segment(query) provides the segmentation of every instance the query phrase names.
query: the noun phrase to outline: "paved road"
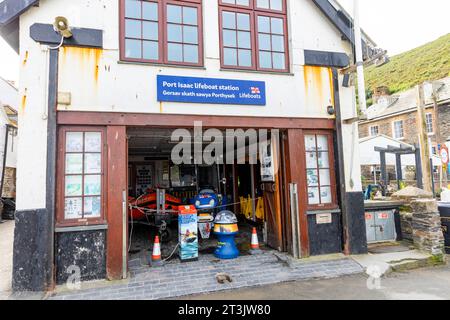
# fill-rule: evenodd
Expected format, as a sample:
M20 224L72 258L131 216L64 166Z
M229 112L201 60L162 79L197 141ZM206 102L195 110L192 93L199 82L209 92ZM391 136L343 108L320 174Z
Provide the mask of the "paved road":
M392 273L385 278L381 278L381 288L378 290L369 290L367 287L367 277L361 274L352 276L348 276L335 279L325 280L301 281L230 291L224 291L212 294L183 297L183 299L202 300L212 299L223 300L260 300L269 299L292 300L309 300L313 299L330 300L342 299L347 300L414 300L431 299L435 300L450 299L450 266L442 266L438 267L414 270L403 273Z
M0 224L0 300L5 299L9 296L11 288L12 261L14 225L14 221L8 220L4 220L4 223Z

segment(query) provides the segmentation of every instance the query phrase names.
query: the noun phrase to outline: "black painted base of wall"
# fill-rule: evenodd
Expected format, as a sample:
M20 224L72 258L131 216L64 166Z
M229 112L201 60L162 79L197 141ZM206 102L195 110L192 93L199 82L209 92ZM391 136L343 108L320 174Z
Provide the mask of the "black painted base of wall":
M368 252L367 246L366 225L365 220L364 197L362 192L349 192L345 194L345 210L344 214L346 215L349 240L349 248L350 254L367 254Z
M51 224L46 208L26 211L17 211L15 215L14 245L13 254L13 263L12 288L14 292L29 291L46 291L51 282L51 270L52 258L51 254L52 250L52 237L50 236Z
M310 255L312 256L329 254L338 253L342 252L342 231L340 219L340 213L332 213L332 223L324 224L317 224L315 214L308 215L308 229L310 249Z
M82 231L58 233L56 236L56 280L57 284L65 283L75 270L79 268L81 281L86 281L106 278L106 230L96 230L94 231Z

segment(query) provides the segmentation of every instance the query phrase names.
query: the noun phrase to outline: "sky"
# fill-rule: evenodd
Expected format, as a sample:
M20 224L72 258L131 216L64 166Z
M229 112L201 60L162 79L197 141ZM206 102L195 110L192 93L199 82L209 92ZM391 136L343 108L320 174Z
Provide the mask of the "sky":
M361 26L368 35L383 49L388 50L388 54L392 56L409 50L434 40L443 35L450 33L450 20L449 16L450 8L450 0L356 0L360 2L360 8ZM5 41L0 36L0 76L9 80L18 81L19 73L19 59L15 51L11 49ZM351 14L353 14L353 0L338 0L346 9Z

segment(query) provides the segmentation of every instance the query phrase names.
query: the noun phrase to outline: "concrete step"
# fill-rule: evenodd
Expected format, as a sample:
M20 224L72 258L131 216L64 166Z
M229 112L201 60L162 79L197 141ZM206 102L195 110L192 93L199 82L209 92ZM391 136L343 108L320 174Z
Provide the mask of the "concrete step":
M441 259L417 250L411 250L409 251L374 254L351 256L355 261L360 264L369 275L376 275L383 276L392 272L398 272L443 264L446 263Z

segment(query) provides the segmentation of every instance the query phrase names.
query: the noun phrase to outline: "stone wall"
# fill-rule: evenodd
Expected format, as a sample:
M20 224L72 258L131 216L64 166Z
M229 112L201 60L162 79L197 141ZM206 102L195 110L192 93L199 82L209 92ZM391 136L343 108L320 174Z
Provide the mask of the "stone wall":
M5 170L4 183L3 185L2 198L15 198L16 196L16 168L14 168L6 167Z
M378 120L374 120L369 122L364 122L359 124L359 137L364 138L370 136L369 129L372 126L378 126L379 133L393 138L393 122L402 120L403 122L404 138L400 141L410 144L418 144L418 135L417 114L416 110L411 112L393 116ZM450 109L442 106L439 109L439 123L441 130L441 135L444 140L450 135ZM426 113L433 113L433 125L435 126L436 123L433 108L427 108ZM430 136L433 147L436 146L436 138L434 134Z
M430 253L435 256L442 256L444 252L444 239L441 226L441 221L436 199L418 199L411 201L412 215L412 233L414 245L419 249Z
M443 141L445 141L449 136L450 138L450 104L448 104L439 107L439 117L438 122L440 130L440 135Z

